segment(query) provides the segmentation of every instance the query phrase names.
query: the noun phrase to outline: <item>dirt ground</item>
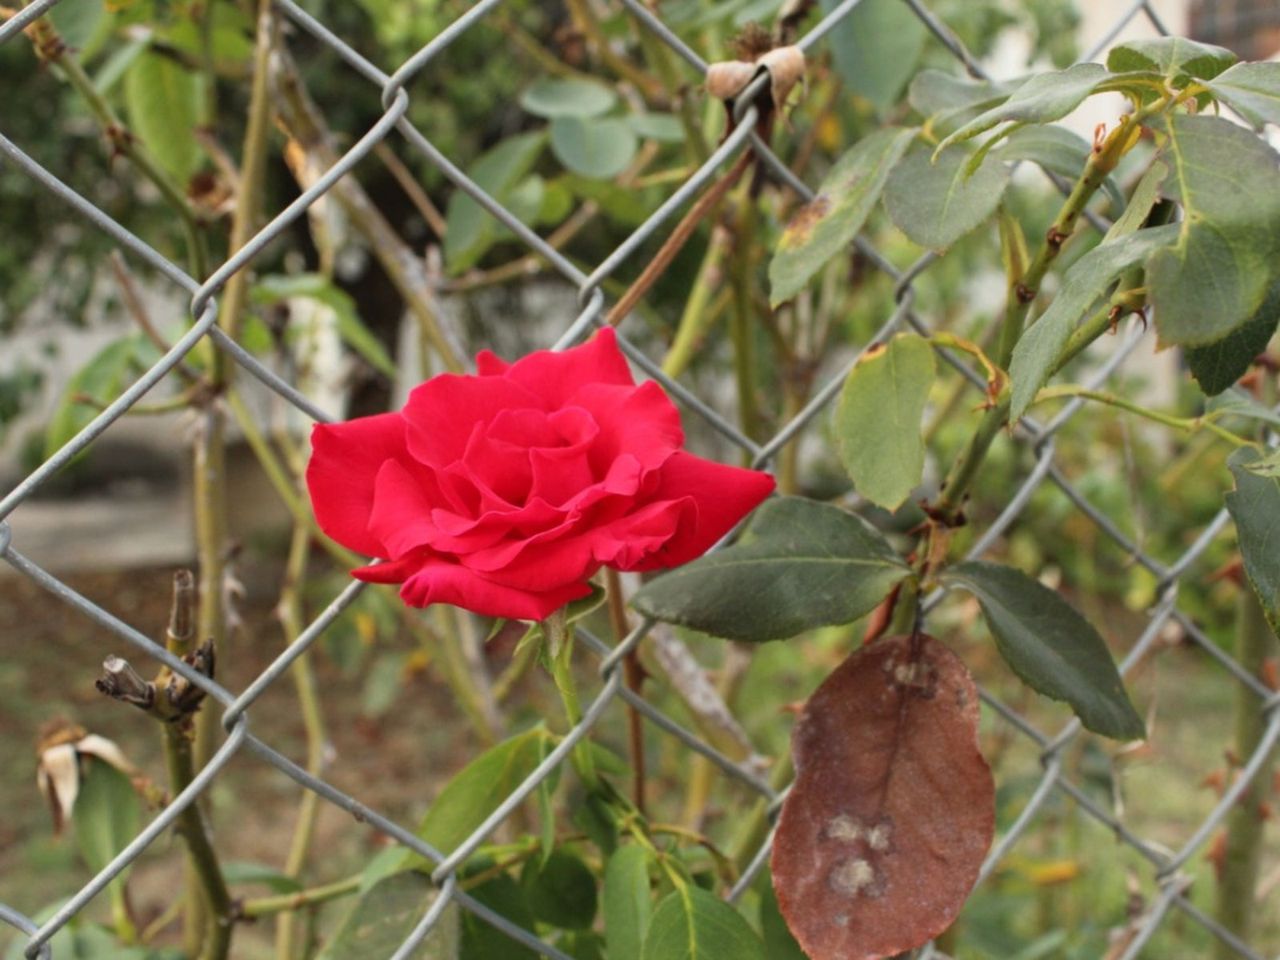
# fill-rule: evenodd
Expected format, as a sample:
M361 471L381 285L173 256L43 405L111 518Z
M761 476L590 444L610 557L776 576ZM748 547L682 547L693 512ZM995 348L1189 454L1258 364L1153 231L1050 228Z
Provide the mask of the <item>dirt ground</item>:
M154 720L96 692L93 685L103 658L112 653L127 657L145 676L156 669L143 655L23 577L0 577L0 849L0 901L30 914L75 892L90 875L69 836L54 837L51 817L36 788L35 744L42 725L62 717L118 742L132 762L162 784L164 764ZM421 675L409 679L390 711L378 720L362 715L358 679L343 674L328 657L315 658L331 749L326 779L401 823L416 824L437 786L475 750L445 691ZM246 751L218 778L210 796L216 847L227 861L247 861L279 868L286 856L301 791L295 783ZM69 577L70 586L143 631L158 634L167 619L171 568ZM381 847L380 835L328 804L322 804L308 880L318 884L357 872ZM219 679L233 690L241 690L282 648L281 633L266 599L246 604L244 626L219 664ZM162 836L134 869L130 883L133 906L143 925L158 916L170 902L182 859L174 840ZM306 746L292 684L286 676L251 709L252 729L284 754L302 763ZM254 957L253 942L269 940L270 923L240 935L237 956ZM94 916L105 916L106 903L93 904ZM0 931L0 947L9 938Z

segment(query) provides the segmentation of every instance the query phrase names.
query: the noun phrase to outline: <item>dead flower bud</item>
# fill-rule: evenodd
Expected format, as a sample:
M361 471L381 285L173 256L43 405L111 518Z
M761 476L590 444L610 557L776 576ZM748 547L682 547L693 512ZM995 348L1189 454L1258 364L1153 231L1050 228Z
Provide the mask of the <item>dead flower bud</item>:
M149 710L155 702L155 688L153 684L143 679L125 659L112 655L103 662L103 673L95 682L96 689L105 695L134 705L144 710Z
M131 777L137 776L137 770L128 760L115 742L99 735L87 733L82 727L64 720L55 722L43 731L37 746L37 785L51 811L54 833L60 834L71 815L79 789L82 766L85 758L93 758L107 763Z

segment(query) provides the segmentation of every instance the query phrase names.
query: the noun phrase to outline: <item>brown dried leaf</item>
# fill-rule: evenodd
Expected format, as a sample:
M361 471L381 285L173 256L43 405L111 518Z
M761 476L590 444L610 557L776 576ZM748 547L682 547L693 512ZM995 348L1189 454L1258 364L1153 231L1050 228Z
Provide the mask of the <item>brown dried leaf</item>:
M749 83L756 73L756 64L743 61L734 60L714 63L709 65L705 80L706 89L711 96L719 100L729 100L737 96Z
M793 88L803 79L806 63L803 51L797 46L786 46L773 49L763 55L757 60L757 64L768 70L771 77L771 91L775 109L780 115L783 111L788 97Z
M803 51L797 46L784 46L767 51L751 62L743 60L722 61L709 65L704 84L709 94L719 100L732 100L742 92L762 69L770 74L772 101L776 112L781 113L791 91L803 78L806 63Z
M792 735L797 779L783 806L772 856L772 874L781 912L805 952L814 960L875 960L917 947L950 926L973 885L994 832L994 786L990 770L977 745L978 694L966 667L950 650L932 638L886 637L852 654L814 693Z

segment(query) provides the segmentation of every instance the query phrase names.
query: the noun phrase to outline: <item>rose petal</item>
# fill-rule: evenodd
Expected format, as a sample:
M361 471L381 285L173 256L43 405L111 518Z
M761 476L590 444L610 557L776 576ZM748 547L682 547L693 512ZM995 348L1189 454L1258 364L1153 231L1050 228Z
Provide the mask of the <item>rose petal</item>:
M346 547L369 556L378 556L382 544L369 532L368 525L373 504L376 477L383 464L390 460L406 457L405 423L399 414L389 413L336 424L317 424L312 431L312 455L306 471L306 481L318 524L329 537Z
M422 608L435 603L449 603L482 615L527 620L541 620L571 601L590 594L590 587L584 582L575 582L542 592L532 592L498 584L459 564L432 558L425 561L405 582L399 594L406 604Z
M602 475L619 456L630 453L647 469L656 468L683 445L684 437L678 410L656 382L648 381L630 390L598 383L581 389L572 399L590 413L598 425L599 435L591 450L591 460L597 476Z
M696 523L697 507L691 497L677 500L667 500L654 503L603 528L592 536L594 557L603 564L621 570L631 570L663 547L683 527Z
M373 504L368 523L369 532L382 543L377 555L391 559L397 559L422 546L433 544L438 531L432 520L432 502L424 485L398 461L388 461L380 469L375 480Z
M403 411L408 449L414 457L429 465L442 468L458 460L463 454L477 424L487 424L502 411L526 408L544 408L541 398L506 377L481 377L450 374L440 374L411 391Z
M628 386L634 386L634 381L626 360L617 345L615 332L610 326L599 330L591 339L579 346L561 352L537 351L518 360L505 372L502 379L520 384L542 399L544 408L550 410L561 408L584 386L600 383Z
M649 500L655 501L691 498L698 508L692 522L684 524L674 537L659 549L632 566L618 566L623 570L645 571L679 565L700 556L769 495L776 485L773 477L767 473L724 465L700 458L680 450L671 456L658 471L658 484Z
M510 364L500 358L490 350L486 349L481 351L476 358L477 375L484 377L502 375L509 369Z

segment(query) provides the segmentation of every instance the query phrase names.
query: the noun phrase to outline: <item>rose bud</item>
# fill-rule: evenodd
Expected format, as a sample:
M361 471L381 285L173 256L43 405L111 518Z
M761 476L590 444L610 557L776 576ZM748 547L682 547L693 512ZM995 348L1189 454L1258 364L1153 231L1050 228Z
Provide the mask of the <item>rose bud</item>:
M636 385L611 328L604 328L585 344L563 352L538 351L508 365L486 350L477 357L478 375L441 374L414 388L403 410L314 428L306 480L320 529L340 544L385 562L352 571L362 581L401 584L400 595L412 607L446 602L489 616L538 620L591 591L586 581L603 565L622 571L647 571L680 565L702 554L772 492L775 480L766 473L719 464L686 453L678 411L656 381Z

